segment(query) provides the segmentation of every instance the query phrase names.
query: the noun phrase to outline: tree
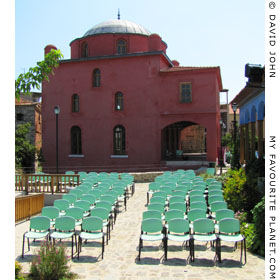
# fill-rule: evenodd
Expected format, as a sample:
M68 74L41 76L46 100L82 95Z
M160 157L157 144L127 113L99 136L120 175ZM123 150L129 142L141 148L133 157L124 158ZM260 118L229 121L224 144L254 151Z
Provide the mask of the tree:
M53 69L58 67L59 65L59 59L63 58L63 56L60 50L56 50L52 49L50 52L45 55L45 59L43 61L37 62L37 66L33 67L30 67L28 72L19 75L17 79L15 81L15 96L18 101L21 93L30 94L32 88L35 88L40 89L41 84L44 80L49 81L49 76L50 74L54 74Z
M26 123L18 126L15 132L15 160L16 168L28 167L32 167L33 164L35 160L35 150L36 152L35 146L31 144L29 140L27 139L27 135L29 132L31 125L30 123Z

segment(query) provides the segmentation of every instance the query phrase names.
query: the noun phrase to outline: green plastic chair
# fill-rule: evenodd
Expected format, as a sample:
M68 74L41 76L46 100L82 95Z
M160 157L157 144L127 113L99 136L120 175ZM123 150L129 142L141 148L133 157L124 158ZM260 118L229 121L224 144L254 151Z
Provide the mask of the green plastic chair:
M222 186L218 185L211 185L209 186L208 187L208 193L215 190L222 190Z
M205 211L206 213L207 209L207 205L206 202L193 202L191 203L190 204L189 208L190 210L195 209L201 209Z
M45 216L38 216L30 219L30 224L29 231L28 231L23 234L22 253L22 258L24 258L24 250L25 238L27 238L28 244L28 251L30 251L30 244L29 239L35 239L33 240L45 238L47 242L48 241L50 230L50 218L49 218Z
M55 225L55 220L58 216L59 218L59 208L58 208L54 206L46 206L42 208L41 215L42 216L48 217L50 220L50 225L53 226Z
M82 230L79 236L78 256L78 260L79 259L81 251L82 251L82 240L94 240L101 239L102 241L102 260L104 256L105 246L105 240L103 230L103 223L101 218L95 217L89 217L85 219L84 220L82 226Z
M192 249L191 248L192 254L191 261L194 262L195 260L195 241L204 242L210 242L212 245L212 242L215 243L215 254L214 261L215 263L218 256L218 250L217 237L215 233L214 223L213 220L206 218L202 218L200 219L196 219L193 223L193 234L192 236L193 238L191 243Z
M215 168L207 168L206 173L206 174L211 175L213 175L214 176L216 172Z
M165 260L167 260L168 244L168 240L184 243L185 241L187 245L187 242L191 240L191 236L189 233L189 221L182 218L174 218L176 219L171 219L168 224L168 230L167 235L165 239ZM191 247L190 248L190 257L192 256Z
M206 189L206 185L202 185L198 184L199 185L193 185L191 191L200 191L204 193Z
M100 198L102 194L102 192L96 188L94 189L89 191L88 194L92 195L96 197L96 201L98 201Z
M148 211L144 211L142 214L142 220L153 218L157 219L161 219L162 217L162 215L160 211L156 210L146 210Z
M120 208L122 202L125 208L125 212L127 209L127 198L126 189L121 186L120 187L116 186L112 188L112 191L116 192L116 199L117 203L116 204L118 214L120 212Z
M212 182L216 182L216 179L214 178L207 178L206 181L205 181L207 186L209 186Z
M77 199L77 196L75 194L71 193L66 193L68 194L63 194L62 197L62 199L67 200L69 202L69 206L71 207Z
M218 232L219 230L219 222L221 219L228 218L234 218L234 211L230 209L221 209L216 211L215 220L215 228Z
M172 190L173 191L177 186L177 182L176 184L177 179L173 179L173 181L167 181L161 184L161 188L166 187Z
M64 199L58 199L56 200L55 200L53 205L58 208L60 212L59 215L61 216L65 215L65 212L68 207L69 209L69 205L70 205L68 200Z
M77 196L77 200L80 200L83 193L82 191L75 188L76 189L71 189L69 193L72 194L76 195Z
M72 251L71 252L71 257L73 260L74 249L73 251L74 243L74 238L75 236L76 252L77 250L77 242L75 228L76 222L74 218L73 217L65 216L60 216L62 217L58 217L55 221L55 231L50 234L50 237L53 242L53 244L55 244L55 240L58 239L62 240L63 239L67 239L71 238Z
M166 199L167 199L167 193L162 191L158 191L154 193L153 193L152 197L162 197Z
M173 203L170 203L169 206L169 210L175 210L173 209L182 211L185 213L186 213L186 203L184 202L177 202Z
M150 199L150 203L159 203L165 206L166 204L166 199L163 197L153 197Z
M177 202L182 203L186 203L185 198L186 197L176 195L175 196L171 196L169 199L169 204L171 204Z
M187 193L185 191L181 190L177 190L177 188L172 192L172 196L180 196L184 198L185 200L186 198Z
M75 226L81 226L84 216L83 213L83 209L79 207L73 207L66 209L66 216L69 216L74 218L75 220Z
M112 204L110 202L106 201L98 201L98 203L97 201L95 205L97 209L98 208L104 208L108 210L110 214L109 218L110 222L110 224L113 230L113 222L115 222L114 211L112 211Z
M162 241L164 245L165 243L165 237L163 233L163 227L161 219L149 218L151 219L146 219L142 221L141 228L141 232L139 242L139 250L138 259L140 262L141 250L143 247L143 241Z
M96 197L94 195L90 194L83 194L81 198L81 200L84 200L89 202L90 204L90 210L94 208L95 206Z
M230 218L224 218L219 221L219 225L218 246L218 254L219 262L222 262L221 257L221 241L226 242L233 242L236 244L237 242L241 242L241 249L240 262L242 265L242 253L244 249L245 264L244 262L245 265L247 260L246 255L246 241L245 236L243 236L240 232L240 223L238 219Z
M193 190L189 192L189 197L196 196L198 195L203 196L204 195L204 191L202 190Z
M190 223L189 222L190 229L193 229L193 222L198 219L205 218L207 217L206 211L202 209L194 208L196 209L189 210L187 216L188 214L188 219Z
M223 209L227 209L228 207L226 202L224 201L216 201L211 204L210 205L210 209L212 218L215 218L215 212L218 210Z
M77 185L76 190L78 190L82 192L82 194L88 194L88 193L90 189L86 187L78 186Z
M74 203L74 207L79 207L83 209L83 216L86 217L90 215L90 203L88 201L84 200L79 200Z
M175 209L172 209L165 212L165 228L168 228L168 224L170 220L178 218L180 218L184 219L185 217L185 213L183 211Z
M110 238L110 227L111 229L110 211L108 209L101 207L95 207L91 212L91 217L97 217L101 219L102 219L103 223L103 227L106 227L106 242L108 245L108 241Z
M220 186L222 189L222 182L218 181L214 181L212 182L211 182L209 186Z
M208 191L208 197L215 195L218 195L223 196L223 191L219 189L217 190L212 190Z
M169 187L164 185L160 187L159 192L163 192L167 193L167 196L171 196L172 192L173 192L173 188L171 187Z
M174 191L183 191L185 194L186 196L187 194L191 189L192 187L192 184L183 184L185 185L178 184L176 188L175 187Z
M205 197L202 195L193 195L195 196L191 196L190 199L190 204L194 202L204 202L205 204Z
M210 195L212 196L208 196L208 203L210 206L213 202L220 201L224 201L224 197L220 195Z
M159 203L150 203L147 208L149 210L156 210L158 211L163 215L165 211L165 208L163 204Z

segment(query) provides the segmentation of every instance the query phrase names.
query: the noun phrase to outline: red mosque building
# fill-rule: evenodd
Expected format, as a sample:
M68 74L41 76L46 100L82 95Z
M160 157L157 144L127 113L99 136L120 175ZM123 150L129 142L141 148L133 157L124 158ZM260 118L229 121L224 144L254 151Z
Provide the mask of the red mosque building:
M97 25L90 29L80 38L75 39L70 43L71 51L71 59L60 60L60 65L50 77L50 81L42 84L42 110L43 128L42 149L45 160L44 169L56 166L56 118L53 107L60 106L60 113L58 117L59 129L58 140L59 150L58 159L60 172L67 170L92 170L96 167L103 168L164 165L167 160L182 158L188 147L186 132L191 126L198 125L204 137L203 143L207 161L216 161L220 143L220 111L219 94L222 89L220 67L188 67L180 66L178 61L170 59L166 53L167 45L159 35L150 33L147 29L135 23L125 20L112 20ZM48 44L45 49L45 53L56 47Z

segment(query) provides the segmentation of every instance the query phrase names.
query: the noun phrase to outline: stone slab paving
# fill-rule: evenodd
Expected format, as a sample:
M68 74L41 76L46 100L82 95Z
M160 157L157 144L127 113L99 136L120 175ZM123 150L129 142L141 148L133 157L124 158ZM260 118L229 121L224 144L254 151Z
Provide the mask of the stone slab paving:
M146 209L146 195L148 188L148 183L137 183L135 194L128 200L127 207L127 211L122 211L118 216L108 244L105 248L104 260L101 260L101 245L97 242L90 242L83 246L79 261L76 257L70 263L71 271L79 274L80 279L118 279L122 280L133 279L177 279L200 280L239 279L256 280L265 278L265 262L263 258L247 253L247 265L241 266L239 262L240 254L240 247L234 252L231 245L223 248L222 255L223 262L214 264L214 251L208 244L207 249L204 244L197 244L195 254L195 262L191 264L188 260L189 251L181 248L181 244L169 241L168 246L168 260L163 262L162 258L164 254L163 249L158 242L144 242L144 247L141 254L141 260L137 261L140 231L140 227L142 219L142 214ZM26 245L25 258L21 259L22 237L23 233L28 230L29 221L15 225L15 234L16 250L15 254L16 258L23 266L23 272L28 272L31 260L37 246L32 246L29 253Z

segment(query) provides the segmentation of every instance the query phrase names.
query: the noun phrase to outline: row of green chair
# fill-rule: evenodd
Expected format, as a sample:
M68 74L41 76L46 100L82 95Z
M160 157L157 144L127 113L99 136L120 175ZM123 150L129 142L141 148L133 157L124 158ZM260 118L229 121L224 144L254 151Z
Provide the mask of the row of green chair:
M245 260L246 264L246 248L245 237L240 234L240 226L239 221L233 218L225 218L220 221L219 234L215 233L215 226L212 220L205 218L196 219L193 223L193 233L190 233L189 221L182 218L176 218L169 220L167 231L163 225L161 220L156 218L143 219L141 226L141 232L139 240L139 248L138 259L140 262L141 250L142 250L144 241L161 241L164 245L164 259L167 260L168 246L168 240L182 243L189 244L189 257L192 263L195 261L195 241L207 243L209 242L215 244L215 251L214 262L218 259L219 263L222 261L221 256L221 241L226 242L241 242L242 245L240 261L242 264L242 253L244 250Z

